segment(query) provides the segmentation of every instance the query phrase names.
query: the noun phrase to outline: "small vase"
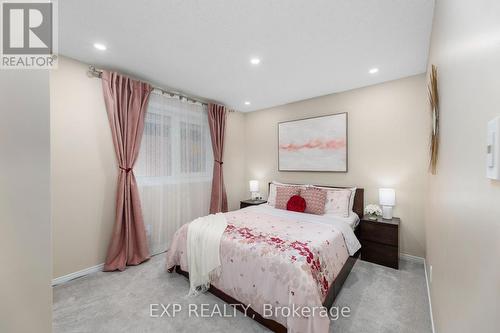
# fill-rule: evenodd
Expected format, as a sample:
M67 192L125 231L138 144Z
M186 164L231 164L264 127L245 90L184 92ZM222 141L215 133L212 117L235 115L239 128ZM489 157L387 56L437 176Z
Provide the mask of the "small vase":
M378 216L374 214L372 214L368 216L369 220L377 220L378 218Z

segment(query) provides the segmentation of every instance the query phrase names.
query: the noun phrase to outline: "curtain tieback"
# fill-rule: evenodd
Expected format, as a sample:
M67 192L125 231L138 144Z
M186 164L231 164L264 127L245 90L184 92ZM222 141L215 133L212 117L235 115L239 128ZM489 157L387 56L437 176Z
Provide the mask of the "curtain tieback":
M223 165L223 162L218 160L214 160L215 162L221 164L219 165Z
M126 173L130 173L128 172L132 171L132 168L124 168L120 166L119 165L119 169L120 169L126 172Z

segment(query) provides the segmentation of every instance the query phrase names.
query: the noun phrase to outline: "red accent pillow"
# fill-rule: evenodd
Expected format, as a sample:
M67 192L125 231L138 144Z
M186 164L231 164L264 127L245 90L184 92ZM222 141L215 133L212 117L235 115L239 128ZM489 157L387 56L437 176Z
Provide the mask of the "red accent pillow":
M295 195L299 195L300 193L300 188L298 187L286 186L278 186L276 189L276 193L275 208L285 210L288 202L291 197Z
M304 212L306 208L306 203L305 199L298 195L294 195L288 200L286 208L290 211L300 212Z
M305 199L306 203L306 213L319 215L323 215L324 213L327 194L326 190L324 190L317 188L306 188L301 190L300 195ZM347 206L349 203L349 199L347 199Z

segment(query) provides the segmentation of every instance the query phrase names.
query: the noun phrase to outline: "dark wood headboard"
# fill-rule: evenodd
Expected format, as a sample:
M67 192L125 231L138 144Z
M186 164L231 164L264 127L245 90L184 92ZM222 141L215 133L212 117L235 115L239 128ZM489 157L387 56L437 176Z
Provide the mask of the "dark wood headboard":
M358 187L356 190L354 200L353 211L360 217L358 218L362 218L364 214L364 189ZM313 185L316 186L328 188L352 188L350 187L340 186L322 185ZM268 187L268 195L270 186L273 183L269 182ZM304 185L302 184L293 184L289 183L287 184L296 185Z

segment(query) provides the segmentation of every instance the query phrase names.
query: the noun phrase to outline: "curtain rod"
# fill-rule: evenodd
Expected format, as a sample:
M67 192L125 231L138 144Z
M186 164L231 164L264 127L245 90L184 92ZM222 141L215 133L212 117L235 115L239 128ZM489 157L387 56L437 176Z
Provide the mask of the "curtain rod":
M153 90L155 90L172 97L178 97L178 98L197 103L199 103L205 106L208 106L208 103L199 99L194 98L178 92L169 91L159 87L153 86ZM93 65L89 65L88 75L91 77L102 78L102 71L97 69ZM229 112L234 112L234 110L228 109Z

